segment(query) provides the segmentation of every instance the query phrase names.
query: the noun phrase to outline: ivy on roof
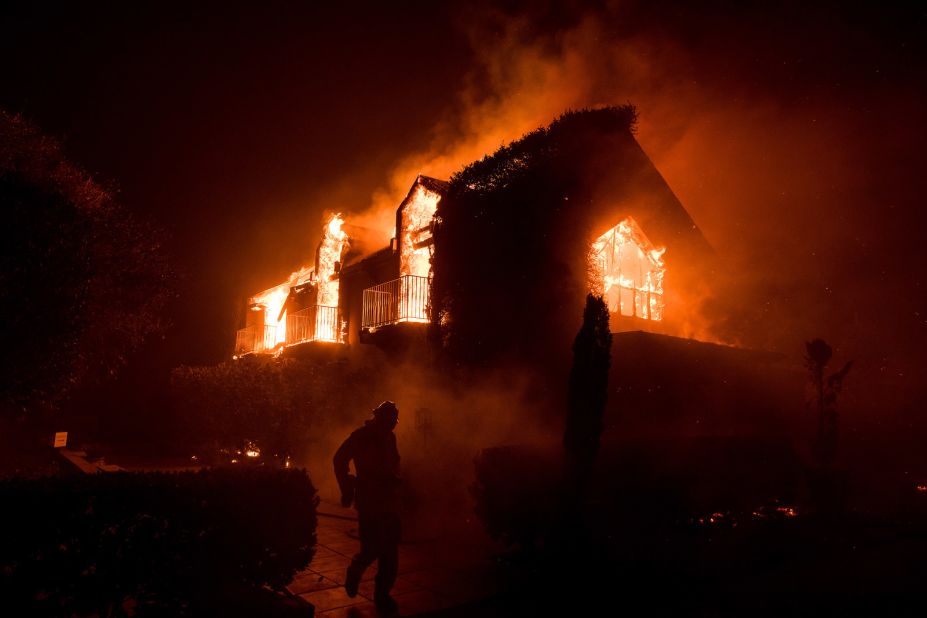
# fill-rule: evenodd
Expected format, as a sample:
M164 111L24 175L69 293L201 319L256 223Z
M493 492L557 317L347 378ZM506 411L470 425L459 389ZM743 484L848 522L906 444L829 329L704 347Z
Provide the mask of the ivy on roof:
M571 110L564 113L548 126L540 128L525 135L520 139L502 147L494 153L472 163L453 175L450 181L450 193L469 191L488 193L504 188L539 164L553 158L561 151L564 140L576 135L592 132L600 134L622 131L636 132L637 110L632 104L592 109Z

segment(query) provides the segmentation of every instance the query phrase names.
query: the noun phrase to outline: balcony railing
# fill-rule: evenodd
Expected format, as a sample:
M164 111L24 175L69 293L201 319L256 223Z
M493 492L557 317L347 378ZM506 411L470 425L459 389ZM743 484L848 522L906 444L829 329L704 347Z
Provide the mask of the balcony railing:
M236 335L235 354L239 356L245 354L262 352L265 350L273 348L275 343L276 327L271 325L265 325L263 326L251 326L238 330Z
M286 341L288 345L305 342L315 341L342 342L341 331L338 321L338 307L316 305L293 313L286 318Z
M362 329L371 329L402 322L428 322L429 277L405 275L397 279L365 289L363 293Z
M341 342L342 338L339 324L337 307L325 306L312 306L286 316L286 337L284 342L278 341L277 332L278 327L273 325L253 326L238 330L236 336L235 355L240 356L252 353L259 353L272 350L283 342L287 345L315 341Z

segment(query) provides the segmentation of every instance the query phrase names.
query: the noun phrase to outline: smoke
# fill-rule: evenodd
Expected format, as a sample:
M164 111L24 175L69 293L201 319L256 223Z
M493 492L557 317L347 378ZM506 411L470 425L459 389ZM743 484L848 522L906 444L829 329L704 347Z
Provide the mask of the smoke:
M624 1L591 8L547 4L527 10L516 3L508 11L487 7L460 16L473 50L474 66L463 78L452 109L432 127L429 147L402 157L365 212L350 217L358 224L392 234L395 209L418 173L446 178L459 168L557 117L563 110L631 102L641 112L637 139L720 255L722 268L711 276L731 293L726 297L690 299L689 334L797 354L803 339L821 334L858 353L886 333L872 334L856 345L861 327L875 326L888 307L865 289L892 288L908 322L912 314L903 289L881 273L898 265L878 264L892 254L882 210L889 202L911 201L911 196L883 181L906 148L916 151L913 138L900 140L901 121L921 128L926 120L916 91L906 91L904 82L874 84L842 64L848 57L862 63L860 71L890 60L879 55L883 42L858 27L865 16L784 6L777 10L740 9L724 19L672 6L653 9ZM923 320L911 326L923 335Z
M702 12L680 5L655 7L622 1L589 8L553 3L538 9L484 7L460 15L476 61L462 77L451 109L431 127L428 147L401 156L365 211L348 218L380 233L379 247L392 235L395 209L419 173L446 179L459 169L571 109L633 103L640 113L636 138L719 255L718 270L705 274L704 296L686 299L679 321L686 336L778 352L800 363L803 341L822 336L836 347L835 362L857 361L842 400L855 432L884 423L909 432L919 401L924 401L922 350L927 341L927 293L913 265L927 257L919 239L921 199L915 181L926 171L919 145L927 127L922 66L906 55L917 51L885 38L899 15L836 7L808 8L799 4L757 8L725 6Z
M429 364L422 349L388 354L369 348L351 358L351 366L366 378L365 388L346 393L344 409L333 416L318 419L313 448L297 464L310 470L324 500L337 503L339 491L331 472L333 454L350 433L371 417L371 411L384 399L394 400L400 412L396 432L405 491L403 501L413 520L406 525L417 536L444 534L472 519L473 510L468 490L473 482L473 461L482 449L503 444L557 445L562 431L562 399L539 404L537 395L540 385L535 377L518 367L498 367L492 374L449 371Z

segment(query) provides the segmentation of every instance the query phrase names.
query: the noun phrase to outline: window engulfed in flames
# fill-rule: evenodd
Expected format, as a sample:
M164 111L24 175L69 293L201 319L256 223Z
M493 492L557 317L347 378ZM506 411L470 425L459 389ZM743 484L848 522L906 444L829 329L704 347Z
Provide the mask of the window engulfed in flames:
M399 239L400 267L400 312L403 321L427 322L427 306L428 302L427 287L427 278L430 274L433 248L433 231L432 224L438 203L441 199L439 194L419 185L410 199L401 210L400 229L396 231Z
M400 275L428 276L431 268L430 260L433 245L432 240L432 222L440 199L440 195L427 189L419 184L412 197L406 204L401 212L401 230L399 230L400 254Z
M339 281L333 278L340 263L346 243L346 235L342 228L344 220L340 214L336 214L330 220L325 229L319 248L318 270L317 274L318 286L318 305L338 307Z
M658 321L663 319L663 282L665 269L663 259L664 249L655 249L632 218L628 217L603 234L593 242L590 252L589 266L590 274L590 289L605 298L611 312L624 316Z

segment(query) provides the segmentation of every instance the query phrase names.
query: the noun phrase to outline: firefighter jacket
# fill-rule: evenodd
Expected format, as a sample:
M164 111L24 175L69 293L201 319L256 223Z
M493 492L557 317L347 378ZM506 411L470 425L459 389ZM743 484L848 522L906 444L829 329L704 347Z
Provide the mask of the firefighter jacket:
M390 513L399 513L399 457L395 435L391 430L383 427L374 420L368 420L364 426L354 431L337 450L333 462L336 477L343 494L350 491L351 477L349 470L349 462L353 459L356 472L355 495L355 506L358 511Z

